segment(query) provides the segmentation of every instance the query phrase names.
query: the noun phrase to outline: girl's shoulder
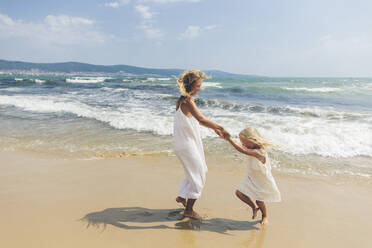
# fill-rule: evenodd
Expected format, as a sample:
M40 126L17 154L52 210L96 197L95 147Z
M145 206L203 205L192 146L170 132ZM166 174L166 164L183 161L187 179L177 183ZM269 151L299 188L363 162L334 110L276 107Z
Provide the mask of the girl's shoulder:
M261 148L259 149L253 149L256 154L254 157L256 158L254 159L256 159L262 163L265 164L267 159L267 153L265 149Z
M258 148L260 149L255 149L258 154L262 156L266 157L267 153L266 149L262 148Z

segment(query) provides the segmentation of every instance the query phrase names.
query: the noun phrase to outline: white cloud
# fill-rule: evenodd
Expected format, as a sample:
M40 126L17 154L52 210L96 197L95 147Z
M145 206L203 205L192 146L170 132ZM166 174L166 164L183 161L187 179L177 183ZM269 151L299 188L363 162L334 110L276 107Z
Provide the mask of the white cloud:
M153 27L151 23L142 23L139 27L139 29L143 30L148 38L152 39L161 37L162 35L163 37L163 32L159 29Z
M154 15L155 14L157 13L151 12L148 10L151 9L147 6L141 5L137 5L136 7L135 5L135 9L139 14L140 12L141 17L144 19L152 19Z
M57 31L65 30L63 29L69 28L73 29L74 28L78 28L81 26L85 26L83 27L94 25L94 21L87 19L79 17L72 17L64 15L55 16L53 15L48 15L44 20L45 24L52 30Z
M22 20L14 20L4 14L0 14L0 38L17 37L24 37L32 40L36 40L43 43L54 44L76 44L83 43L88 44L97 43L101 43L105 41L105 36L101 33L95 30L94 23L96 23L92 20L80 17L73 17L65 15L49 15L45 17L43 21L38 23L26 22Z
M183 32L180 36L180 39L193 39L199 36L200 34L201 28L199 26L195 26L189 25L191 26L188 26L184 33Z
M129 0L121 0L119 1L109 2L104 4L105 7L117 8L124 5L128 4L131 1Z
M140 14L140 15L142 19L141 24L137 27L142 30L143 30L148 38L152 39L162 37L164 34L162 30L153 26L155 22L154 18L158 13L150 11L150 7L140 4L139 4L135 6L135 11ZM199 2L199 0L137 0L137 2L149 2L165 4L167 3L182 2ZM184 31L190 33L192 38L197 37L199 34L199 30L195 30L195 26L190 26L190 30L188 30ZM207 30L215 29L216 27L215 25L211 25L206 27ZM184 37L180 36L183 38L187 38L186 33Z
M320 41L324 42L325 41L331 40L332 39L332 35L331 34L327 34L327 35L320 37Z
M1 24L11 26L15 24L15 23L11 18L6 15L2 14L0 14L0 26Z
M210 25L203 27L193 25L189 25L186 29L182 34L180 34L179 38L180 40L189 39L194 39L200 36L200 34L204 31L212 30L217 28L219 26L215 25Z
M353 36L346 36L334 37L334 35L329 34L324 36L319 39L320 41L317 47L319 50L323 50L322 54L327 53L344 54L352 55L360 52L361 54L366 53L371 51L372 45L372 36L369 34L356 34Z
M200 0L139 0L139 2L151 2L163 4L171 3L180 2L192 2L197 3L195 2L200 2Z
M210 25L208 26L207 26L203 29L208 30L212 30L217 28L217 25Z
M147 38L152 39L158 38L163 36L163 32L160 29L153 27L154 19L153 21L154 16L158 13L152 12L151 12L149 7L147 6L142 5L138 5L136 6L135 7L135 11L139 13L142 19L142 21L138 28L144 31L147 37Z

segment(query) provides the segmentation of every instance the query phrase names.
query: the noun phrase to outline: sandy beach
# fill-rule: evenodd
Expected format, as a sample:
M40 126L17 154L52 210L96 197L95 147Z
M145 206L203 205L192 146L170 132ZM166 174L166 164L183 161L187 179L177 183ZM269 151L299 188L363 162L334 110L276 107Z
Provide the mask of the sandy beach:
M207 183L202 197L196 204L196 209L205 219L201 222L182 217L180 207L174 200L177 193L177 185L184 173L176 157L158 156L145 156L90 160L58 160L28 153L1 151L0 156L0 208L1 218L0 231L2 235L0 247L150 247L338 247L370 247L372 198L372 189L368 185L345 183L274 174L282 194L282 203L268 204L270 224L262 228L258 219L252 221L247 207L232 194L244 174L244 168L213 167L208 173ZM219 163L215 158L206 163Z

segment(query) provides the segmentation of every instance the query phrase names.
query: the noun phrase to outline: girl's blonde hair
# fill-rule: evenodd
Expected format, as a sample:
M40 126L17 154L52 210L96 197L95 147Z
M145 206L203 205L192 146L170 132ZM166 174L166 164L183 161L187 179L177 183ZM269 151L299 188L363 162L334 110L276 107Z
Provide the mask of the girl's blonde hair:
M255 144L261 147L265 147L270 146L278 148L280 147L276 145L268 141L267 141L263 138L261 136L257 130L253 127L252 126L248 126L242 130L239 134L239 137L241 137L245 138L249 140Z
M181 95L187 98L187 97L191 97L190 93L192 89L193 84L198 80L201 79L207 79L208 77L203 71L199 70L191 69L192 70L187 70L182 73L179 78L175 77L176 80L178 84Z

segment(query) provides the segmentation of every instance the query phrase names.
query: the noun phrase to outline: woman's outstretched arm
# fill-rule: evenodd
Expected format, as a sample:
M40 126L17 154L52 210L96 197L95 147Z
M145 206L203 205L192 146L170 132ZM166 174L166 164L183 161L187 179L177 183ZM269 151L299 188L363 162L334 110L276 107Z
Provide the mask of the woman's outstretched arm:
M191 98L190 100L186 101L186 104L189 109L190 112L193 116L195 118L198 120L199 124L212 129L222 138L228 134L228 132L220 125L210 120L203 115L198 108L195 103Z

